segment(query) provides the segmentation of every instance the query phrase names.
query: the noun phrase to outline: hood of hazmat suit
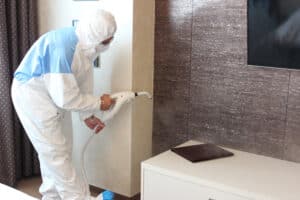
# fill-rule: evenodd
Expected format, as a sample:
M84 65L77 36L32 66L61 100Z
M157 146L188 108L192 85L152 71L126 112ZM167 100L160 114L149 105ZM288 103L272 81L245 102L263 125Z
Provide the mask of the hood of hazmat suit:
M43 182L40 188L40 192L43 196L42 200L47 199L82 200L89 199L89 193L88 188L77 175L74 167L72 163L71 150L71 143L70 136L66 136L64 130L70 130L70 122L65 124L65 117L64 112L69 111L75 111L79 113L82 120L86 119L96 112L100 110L100 96L93 95L93 61L98 55L109 47L109 42L114 36L116 29L116 23L114 18L109 12L98 9L81 18L77 27L70 27L54 30L44 34L34 43L25 56L15 72L12 87L12 98L15 109L22 124L30 140L38 154Z
M76 29L76 33L78 37L79 41L79 47L87 57L93 61L100 53L108 49L109 44L102 44L102 42L108 39L113 37L116 30L116 23L114 17L110 13L103 10L98 10L89 15L85 16L81 19L80 19Z

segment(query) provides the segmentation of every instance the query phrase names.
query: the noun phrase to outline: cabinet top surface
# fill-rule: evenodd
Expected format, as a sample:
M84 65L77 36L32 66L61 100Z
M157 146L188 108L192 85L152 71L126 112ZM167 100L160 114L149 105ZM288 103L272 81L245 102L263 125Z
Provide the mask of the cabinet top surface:
M142 167L153 170L166 175L172 176L189 181L215 188L221 190L260 200L281 200L285 199L290 200L300 200L300 164L248 153L227 148L224 148L234 153L234 156L230 157L195 163L192 163L172 152L170 150L149 159L142 163ZM193 141L189 141L180 146L199 144L201 142Z

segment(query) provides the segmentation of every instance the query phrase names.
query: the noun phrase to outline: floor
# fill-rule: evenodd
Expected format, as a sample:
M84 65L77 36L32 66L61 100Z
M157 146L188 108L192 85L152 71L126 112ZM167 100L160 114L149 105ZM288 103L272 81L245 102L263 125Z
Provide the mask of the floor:
M32 196L40 199L41 197L38 190L41 183L42 182L40 177L34 177L32 178L27 178L22 180L18 182L17 187L17 189ZM117 194L115 198L115 200L140 200L140 195L136 195L136 196L132 198L128 198ZM92 186L91 191L92 196L95 196L101 192L103 190L93 187Z
M41 198L41 194L40 196L38 189L42 182L40 177L36 177L32 178L27 178L22 180L18 182L17 187L17 189L32 196L37 198Z

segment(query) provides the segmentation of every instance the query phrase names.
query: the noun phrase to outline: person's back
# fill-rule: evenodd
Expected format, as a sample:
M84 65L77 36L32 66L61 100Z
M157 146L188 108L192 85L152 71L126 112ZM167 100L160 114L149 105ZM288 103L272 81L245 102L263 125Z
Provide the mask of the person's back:
M33 78L39 78L44 75L50 73L70 73L72 72L71 68L74 54L78 39L75 32L75 28L71 27L67 28L64 28L48 32L41 36L33 45L27 53L17 69L14 74L15 78L22 83L26 82Z

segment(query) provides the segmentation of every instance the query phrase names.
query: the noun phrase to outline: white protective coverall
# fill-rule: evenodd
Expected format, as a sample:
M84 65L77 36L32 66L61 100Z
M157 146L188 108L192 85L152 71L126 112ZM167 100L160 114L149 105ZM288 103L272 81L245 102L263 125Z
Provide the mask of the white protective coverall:
M69 142L62 132L62 119L64 111L78 111L82 120L91 116L94 112L99 111L101 102L100 97L92 95L93 87L93 62L96 57L107 48L109 44L105 45L101 44L101 42L113 36L116 30L116 23L114 18L109 12L97 9L86 17L80 20L77 28L72 27L55 30L42 35L33 45L27 53L19 66L15 72L12 87L12 98L15 109L28 136L38 154L43 182L40 188L40 192L43 196L42 200L84 200L90 198L82 179L77 176L72 162L70 140Z

